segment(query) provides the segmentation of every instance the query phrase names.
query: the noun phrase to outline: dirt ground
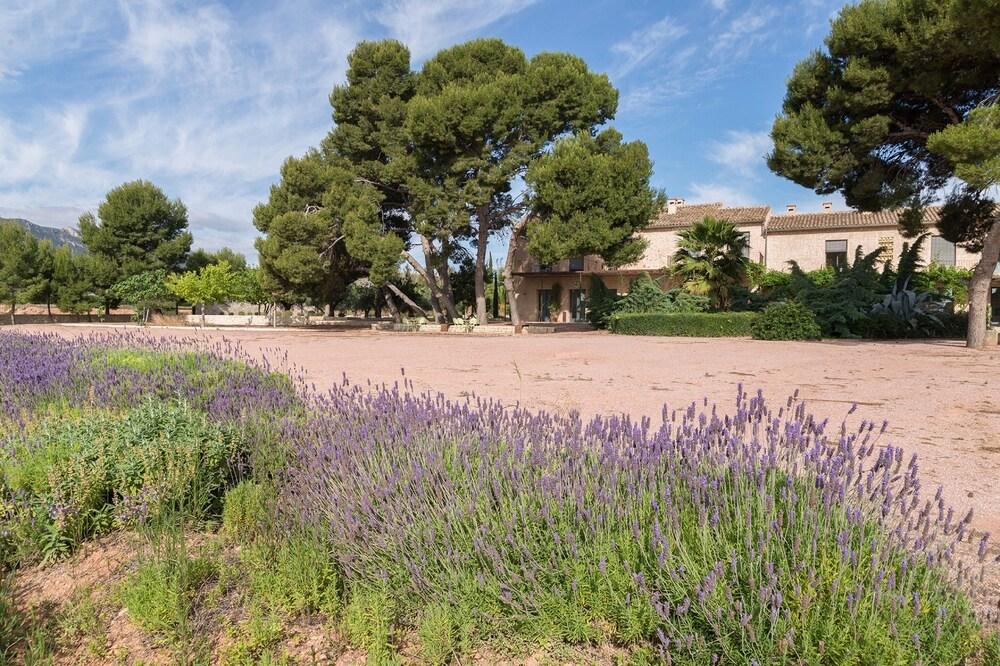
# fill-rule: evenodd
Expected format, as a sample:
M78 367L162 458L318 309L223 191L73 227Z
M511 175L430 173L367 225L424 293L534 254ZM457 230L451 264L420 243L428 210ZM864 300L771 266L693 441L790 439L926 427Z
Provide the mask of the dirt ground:
M967 351L958 341L879 342L864 341L768 342L739 339L696 339L611 336L600 332L491 337L349 331L161 329L149 329L156 335L223 337L236 340L251 354L275 356L273 349L287 350L289 361L303 369L308 380L321 389L341 380L344 374L355 383L397 381L403 369L419 390L439 391L454 399L476 394L539 409L559 411L577 410L585 415L627 412L659 419L664 403L678 408L705 397L728 409L741 382L749 392L761 388L768 399L782 402L797 389L816 415L840 422L855 401L859 407L849 422L889 420L886 441L918 453L925 485L944 484L946 498L960 508L975 507L974 527L1000 536L1000 348L984 352ZM70 336L97 330L97 326L18 326L22 330L44 330Z

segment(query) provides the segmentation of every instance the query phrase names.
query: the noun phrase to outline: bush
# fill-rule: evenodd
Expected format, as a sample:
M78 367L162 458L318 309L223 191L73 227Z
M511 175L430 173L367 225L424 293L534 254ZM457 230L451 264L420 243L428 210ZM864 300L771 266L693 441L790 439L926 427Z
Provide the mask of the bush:
M83 538L108 531L116 526L135 525L172 512L199 519L219 516L222 496L233 477L233 467L245 452L240 429L212 421L207 415L183 404L147 402L126 413L98 412L48 419L24 435L13 437L0 459L3 499L12 509L1 521L8 538L7 557L52 559L69 553Z
M670 312L674 310L673 302L667 292L664 291L648 273L643 273L633 280L628 293L620 298L615 307L615 313L662 312Z
M614 312L619 300L619 296L616 291L607 287L599 276L592 275L590 285L590 292L587 307L587 317L591 324L598 328L606 328L610 316Z
M796 301L789 301L770 305L765 308L751 327L753 337L762 340L812 340L820 338L822 332L812 312Z
M190 621L197 592L206 581L217 573L216 563L208 557L190 555L185 544L183 532L178 530L160 535L148 557L126 581L120 591L121 601L133 622L145 630L164 638L183 641L191 637L192 631Z
M321 611L331 615L338 611L340 578L333 566L328 552L317 539L302 535L293 535L277 543L257 543L244 549L241 558L246 570L250 588L256 600L269 609L292 614Z
M270 485L247 480L241 482L229 490L225 495L222 512L222 533L228 540L238 543L247 544L269 532L275 507L275 493Z
M745 337L751 335L751 327L758 315L752 312L720 312L718 313L617 313L610 318L609 328L613 333L631 335L686 336L693 337Z

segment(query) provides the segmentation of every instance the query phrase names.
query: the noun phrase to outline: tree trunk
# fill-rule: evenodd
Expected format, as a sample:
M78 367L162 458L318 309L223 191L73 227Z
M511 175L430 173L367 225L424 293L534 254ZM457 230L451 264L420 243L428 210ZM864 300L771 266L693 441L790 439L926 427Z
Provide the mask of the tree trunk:
M485 263L490 229L489 204L478 207L477 211L478 225L478 237L476 249L476 255L474 281L476 308L476 317L481 324L487 323L488 317L486 298L485 273Z
M512 324L516 327L521 325L520 317L517 305L517 294L514 288L513 277L513 266L516 250L516 244L519 237L523 232L528 220L527 215L514 223L508 248L507 256L503 272L504 285L509 305L509 312Z
M446 320L441 311L441 296L435 279L429 275L427 270L408 252L404 251L402 254L404 258L421 278L423 278L430 291L430 300L434 318L436 323L446 323Z
M986 344L991 286L992 277L1000 257L1000 216L993 221L985 238L982 254L973 272L970 282L967 339L967 347L974 349L984 349Z
M53 318L51 307L51 299L47 294L46 299L47 317L49 322L51 322Z
M450 276L448 262L450 255L450 250L446 241L443 246L442 252L438 253L428 239L421 237L422 245L425 256L427 272L432 278L437 288L441 307L447 315L446 321L452 321L458 317L450 282ZM437 281L440 275L440 283Z
M201 310L200 314L201 318L201 327L204 329L206 326L206 316L205 309L206 311L206 306L207 305L203 304L201 306Z
M399 323L402 321L402 317L398 307L389 290L383 290L384 300L389 308L394 322Z
M10 319L11 325L15 325L15 318L16 300L11 302L10 309Z
M386 285L390 291L416 312L420 313L421 316L427 317L427 312L395 285L391 283L387 283Z
M452 321L459 316L450 279L450 266L451 248L447 241L443 243L441 256L434 270L440 275L442 294L446 311L450 314Z

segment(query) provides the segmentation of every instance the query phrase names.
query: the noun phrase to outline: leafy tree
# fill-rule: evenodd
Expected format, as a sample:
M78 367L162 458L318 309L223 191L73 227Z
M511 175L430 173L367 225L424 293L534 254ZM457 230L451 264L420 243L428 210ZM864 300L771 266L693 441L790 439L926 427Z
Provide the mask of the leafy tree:
M225 247L215 252L210 252L200 248L193 250L188 257L185 263L185 271L196 271L208 265L218 263L225 261L229 263L233 270L240 271L247 269L247 262L245 256L227 247Z
M581 130L590 131L613 115L618 95L605 76L590 73L581 59L565 54L541 54L529 60L521 51L495 39L474 41L442 51L426 62L419 73L412 71L407 47L395 41L361 42L348 58L347 83L334 89L330 97L335 125L318 150L285 164L281 183L272 189L271 199L255 213L255 224L267 237L257 244L266 276L277 278L278 287L297 287L310 278L307 291L320 291L331 255L344 251L360 263L373 283L396 295L399 262L405 260L427 286L435 318L441 321L457 316L450 270L462 248L471 242L475 252L473 285L479 318L486 319L486 254L489 237L502 231L524 208L525 202L511 196L512 185L557 138ZM420 262L410 250L418 245L424 261Z
M663 195L648 185L653 169L645 144L639 141L622 143L622 136L616 129L608 128L596 136L584 131L556 142L553 151L540 157L528 168L525 180L532 192L531 203L532 213L524 229L528 239L528 250L543 263L551 263L576 256L597 254L610 266L620 266L639 260L647 243L634 233L649 224L663 204ZM509 255L507 279L511 269L512 251ZM511 242L512 250L517 240L516 235ZM521 225L515 225L515 231L521 231Z
M234 297L239 300L257 305L259 313L260 306L266 305L270 303L270 296L263 287L262 282L262 271L258 268L243 268L245 269L236 270L234 280L235 284Z
M33 267L34 272L29 291L28 300L45 303L48 317L52 318L51 305L55 297L58 286L55 277L55 247L50 240L36 241L36 250Z
M523 205L511 197L512 186L557 138L576 132L589 132L615 115L618 94L606 76L590 72L582 59L563 53L541 53L528 60L522 51L497 39L479 39L445 49L425 63L417 79L416 95L408 105L406 128L415 150L416 176L408 181L419 212L432 217L446 236L469 234L476 252L474 281L477 319L487 320L485 261L490 236L509 226Z
M684 287L693 294L708 296L714 309L725 309L729 307L733 288L741 284L746 278L748 260L744 255L748 245L747 237L730 222L708 217L678 233L678 248L673 258L672 272L683 280Z
M92 273L90 266L93 259L92 255L82 255L74 254L68 246L62 246L55 250L53 261L54 282L56 286L55 301L60 310L67 313L80 314L88 313L100 304L100 300L94 290L93 284L90 277Z
M972 272L967 269L945 266L932 262L929 266L914 275L913 286L919 291L928 292L940 297L950 299L956 306L964 308L968 303L968 290Z
M106 313L116 301L111 287L124 278L157 269L172 271L182 267L190 249L192 238L188 230L187 210L179 199L171 201L158 187L147 181L138 180L129 182L109 191L104 202L98 207L97 218L89 212L80 217L79 227L82 240L94 258L91 268L95 286L102 291Z
M28 231L15 222L2 222L0 226L0 300L10 304L10 313L11 323L15 323L15 310L18 303L27 302L36 274L35 265L38 244Z
M167 286L167 274L165 270L159 269L130 276L113 285L111 291L116 298L122 302L132 305L136 308L136 319L140 318L143 323L148 322L150 310L170 298L173 293Z
M257 206L254 211L254 225L265 235L256 240L255 245L259 255L260 267L259 281L263 290L285 304L299 304L309 301L333 305L342 298L349 283L366 273L363 264L349 255L343 241L341 228L332 218L330 210L324 207L324 199L333 182L333 170L320 152L311 151L301 158L289 158L282 166L280 183L272 187L268 201Z
M995 182L997 151L995 111L985 110L1000 90L1000 4L981 0L865 0L845 7L832 23L825 47L799 63L790 77L782 111L771 129L775 147L767 161L773 171L822 194L842 192L848 204L865 210L907 206L904 227L911 233L919 230L922 206L955 177L967 181L948 196L938 227L944 237L983 254L973 276L967 344L975 349L984 345L990 278L1000 255L1000 232L995 203L983 194L988 183Z
M239 286L236 273L233 272L227 262L222 262L217 264L211 264L198 271L191 271L180 274L175 274L168 277L166 284L169 291L184 300L201 307L201 325L205 326L205 309L208 304L227 302L238 295Z

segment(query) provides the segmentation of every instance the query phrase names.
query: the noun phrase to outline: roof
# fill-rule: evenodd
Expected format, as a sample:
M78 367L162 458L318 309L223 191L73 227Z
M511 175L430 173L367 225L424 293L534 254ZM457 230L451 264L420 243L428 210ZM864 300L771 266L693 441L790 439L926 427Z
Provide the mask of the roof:
M771 209L767 206L726 207L720 202L700 204L681 204L676 207L676 212L670 214L665 207L645 230L685 228L708 217L725 220L737 225L762 224L766 221Z
M810 213L800 213L771 216L767 228L769 233L780 232L812 231L830 229L876 227L894 227L899 225L904 209L895 209L876 212L848 211ZM939 219L940 206L924 208L924 225L931 225Z

